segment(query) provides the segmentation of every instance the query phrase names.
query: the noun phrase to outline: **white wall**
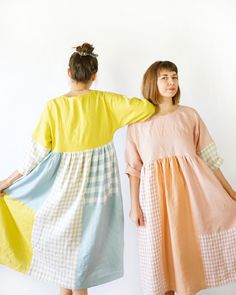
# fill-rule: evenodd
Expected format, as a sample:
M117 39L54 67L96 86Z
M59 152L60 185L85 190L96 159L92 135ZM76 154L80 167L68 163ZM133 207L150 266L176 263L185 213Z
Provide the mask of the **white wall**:
M235 39L236 23L236 2L232 0L200 0L196 1L184 0L173 1L145 0L94 1L68 0L20 0L1 0L0 5L0 136L0 179L5 177L14 170L46 100L64 93L68 91L69 83L66 74L68 59L72 52L71 47L86 41L94 43L99 57L99 76L93 88L118 92L132 96L140 96L140 85L143 73L150 64L157 60L162 59L174 61L178 65L182 94L182 103L197 108L207 124L225 161L222 169L225 175L236 189L236 160L235 156L236 142L236 97L235 93L236 77ZM125 220L125 275L123 279L91 289L91 295L121 294L128 295L141 295L137 255L136 233L135 229L128 219L129 203L128 182L124 175L124 143L125 129L116 134L115 141L119 159L124 200ZM0 266L0 295L25 295L58 294L58 287L37 281L18 273ZM236 294L236 284L220 289L204 291L200 294L231 295Z

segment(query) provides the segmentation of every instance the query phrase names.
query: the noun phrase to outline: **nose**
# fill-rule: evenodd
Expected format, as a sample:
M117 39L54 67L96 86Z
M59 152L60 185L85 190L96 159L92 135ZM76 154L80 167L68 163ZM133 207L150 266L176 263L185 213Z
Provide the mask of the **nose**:
M168 82L169 85L173 85L174 83L173 79L169 79Z

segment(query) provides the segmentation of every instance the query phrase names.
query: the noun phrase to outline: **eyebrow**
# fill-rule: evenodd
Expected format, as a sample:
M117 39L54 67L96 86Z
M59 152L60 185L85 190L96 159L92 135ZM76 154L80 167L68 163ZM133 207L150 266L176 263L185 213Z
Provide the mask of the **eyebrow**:
M179 74L175 73L173 74L170 75L172 76L177 76ZM168 74L162 74L159 76L168 76Z

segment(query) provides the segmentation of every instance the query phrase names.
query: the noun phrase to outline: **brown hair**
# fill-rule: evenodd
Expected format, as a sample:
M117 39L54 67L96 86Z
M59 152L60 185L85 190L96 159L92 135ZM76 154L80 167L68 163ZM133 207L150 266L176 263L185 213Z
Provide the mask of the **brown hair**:
M71 78L76 81L79 82L86 82L90 80L92 75L96 73L98 70L98 66L97 55L93 52L94 48L91 44L87 43L84 43L80 46L75 47L76 52L73 53L70 58L69 63L69 67L71 71Z
M144 75L142 85L142 93L144 97L153 103L153 104L158 106L160 102L160 95L157 84L157 79L159 74L161 70L166 69L164 70L175 71L178 75L178 70L176 65L173 63L169 61L156 61L147 69ZM179 103L180 97L180 89L178 86L178 90L174 97L172 97L172 101L175 105Z

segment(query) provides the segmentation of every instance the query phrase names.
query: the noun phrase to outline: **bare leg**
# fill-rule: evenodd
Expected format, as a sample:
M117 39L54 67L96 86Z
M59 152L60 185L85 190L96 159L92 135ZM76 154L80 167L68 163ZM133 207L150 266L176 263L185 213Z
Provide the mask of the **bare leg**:
M173 291L169 291L164 294L166 295L174 295L176 293Z
M73 290L62 288L60 290L60 295L72 295L73 294L72 291Z
M73 291L73 295L88 295L87 289L79 289L81 290Z

